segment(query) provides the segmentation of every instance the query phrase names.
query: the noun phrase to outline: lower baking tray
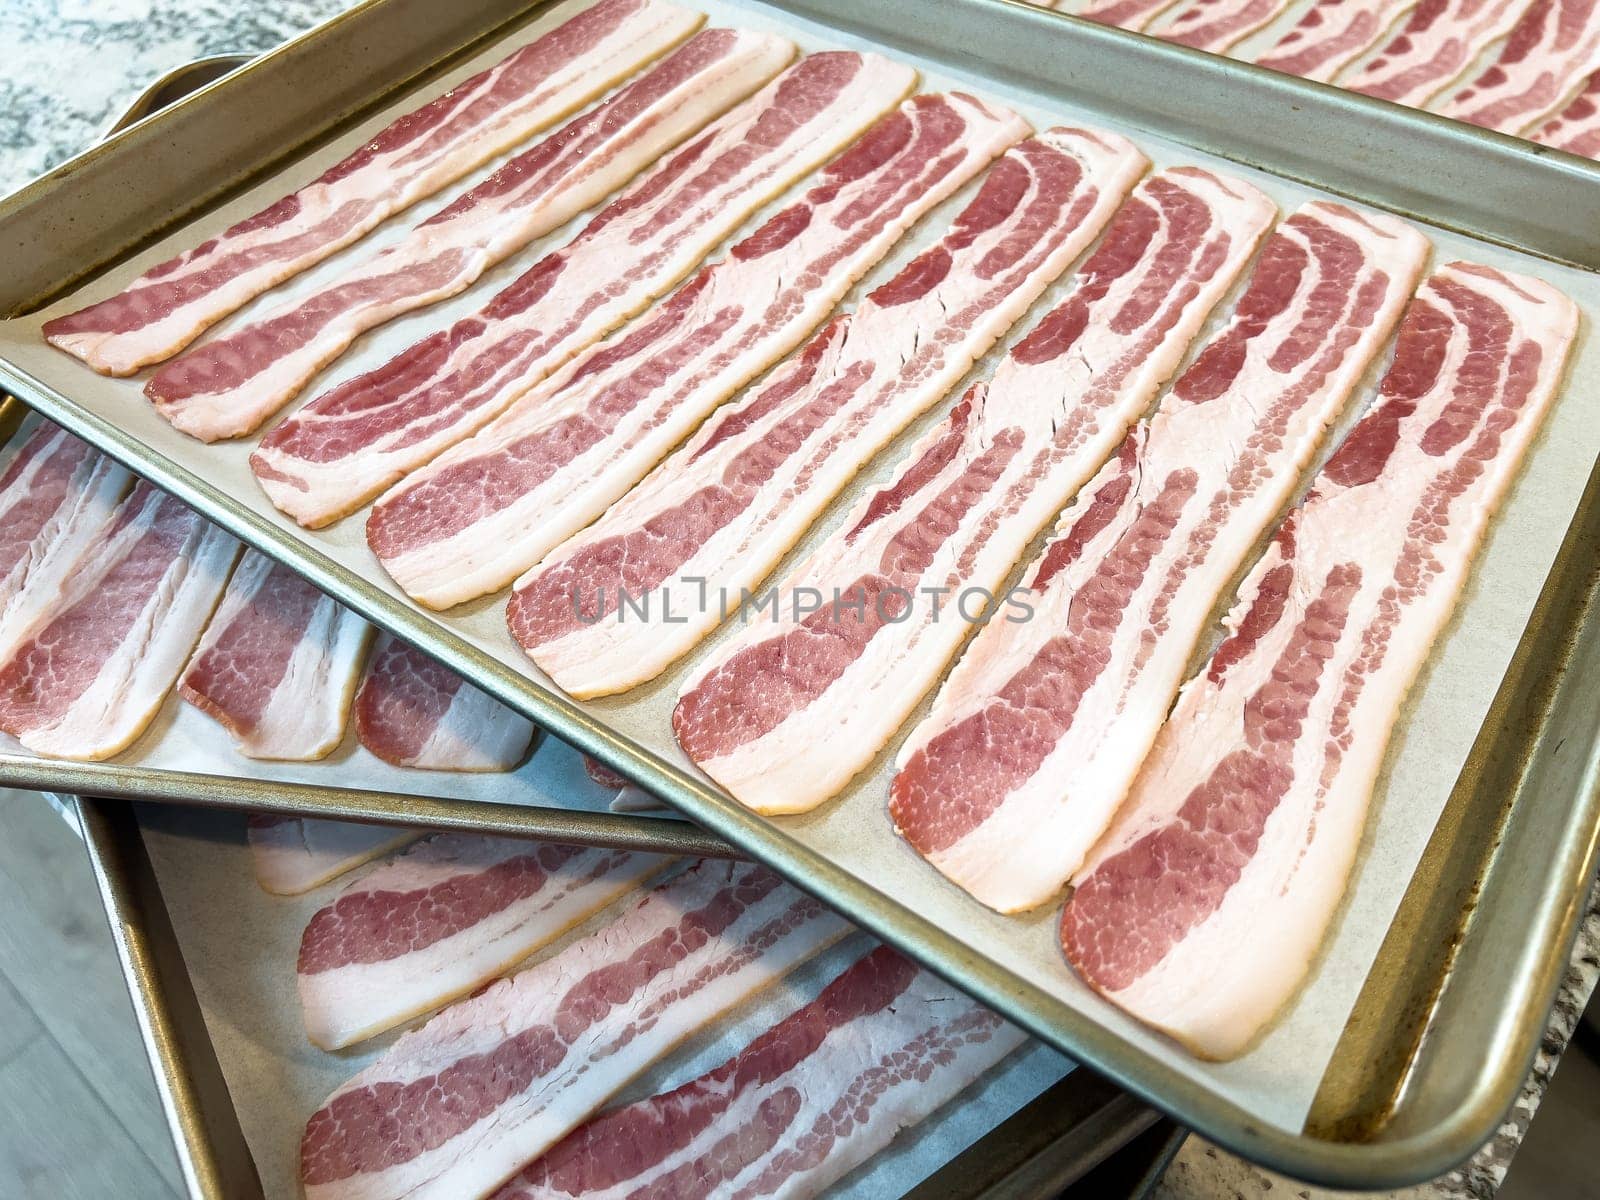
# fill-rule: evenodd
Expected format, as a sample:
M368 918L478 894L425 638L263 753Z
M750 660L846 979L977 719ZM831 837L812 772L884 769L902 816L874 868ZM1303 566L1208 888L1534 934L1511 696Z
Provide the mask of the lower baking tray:
M74 798L69 801L84 838L189 1193L196 1200L277 1200L283 1189L262 1183L283 1173L257 1169L211 1029L226 1029L230 1013L208 1011L193 981L212 967L189 943L187 959L142 832L151 813L118 800ZM1009 1110L1009 1114L909 1189L894 1188L910 1200L1031 1200L1060 1195L1113 1199L1147 1195L1183 1134L1149 1107L1081 1067L1040 1091L1037 1080L1057 1076L1063 1061L1038 1045L986 1080L985 1107ZM956 1144L959 1127L973 1124L973 1113L945 1110L908 1135L913 1162L933 1157L940 1137ZM251 1040L289 1074L305 1047L272 1044L273 1031L252 1024ZM217 821L168 812L157 822L168 839L187 822L198 825L196 842L216 835ZM888 1193L859 1171L832 1193L881 1200ZM903 1157L900 1175L917 1173L903 1160L909 1149L898 1141L894 1153ZM296 1145L298 1128L282 1129L285 1146ZM251 916L238 911L241 934Z

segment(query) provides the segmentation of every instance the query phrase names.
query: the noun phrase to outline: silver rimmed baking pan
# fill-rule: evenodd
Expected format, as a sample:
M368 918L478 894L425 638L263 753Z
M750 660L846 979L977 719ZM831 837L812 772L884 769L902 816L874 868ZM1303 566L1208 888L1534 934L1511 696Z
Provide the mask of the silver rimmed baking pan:
M77 367L16 337L0 348L0 376L24 397L398 635L411 639L559 736L641 781L713 833L775 867L1066 1051L1243 1154L1297 1175L1353 1186L1390 1186L1434 1175L1460 1160L1491 1132L1526 1070L1580 913L1600 822L1600 754L1595 727L1594 549L1600 525L1600 485L1569 462L1560 489L1531 469L1507 510L1525 523L1535 502L1561 514L1542 523L1554 567L1521 578L1522 615L1474 660L1452 636L1429 685L1473 694L1481 704L1447 773L1456 783L1371 971L1342 982L1362 987L1304 1117L1286 1125L1227 1097L1225 1076L1179 1060L1159 1041L1065 1002L1044 969L1030 976L1003 955L1008 930L934 888L881 877L892 834L851 839L837 815L881 805L881 769L816 818L775 825L742 810L683 764L664 726L675 678L670 675L638 697L579 705L562 698L524 664L489 607L459 618L424 615L384 585L354 537L300 533L275 514L238 473L244 456L186 444L138 404L112 400ZM923 65L937 87L955 81L1043 118L1104 124L1130 132L1158 161L1227 159L1285 204L1316 190L1346 195L1427 221L1442 253L1462 253L1546 274L1596 312L1600 166L1429 116L998 0L957 0L935 7L894 0L867 6L837 0L719 3L712 14L796 31L808 45L869 43ZM0 246L14 252L15 272L0 293L0 312L29 312L98 269L122 270L176 218L208 213L288 159L355 132L346 120L458 67L499 24L527 18L499 4L453 6L448 14L409 0L374 0L44 178L0 206ZM1600 362L1588 336L1561 408L1571 414L1592 403ZM1493 660L1492 677L1446 674Z
M153 810L115 800L73 797L66 801L82 832L189 1195L195 1200L264 1200L263 1174L241 1127L241 1106L257 1103L248 1092L231 1091L212 1031L238 1019L203 981L222 967L204 956L204 943L183 942L143 833ZM920 1139L909 1152L919 1163L939 1159L946 1143L966 1144L904 1193L908 1200L1040 1200L1057 1196L1098 1200L1138 1200L1149 1192L1182 1139L1183 1130L1107 1082L1080 1067L1046 1086L972 1141L957 1135L972 1120L950 1110L935 1114L913 1134ZM275 1029L255 1020L250 1027L257 1052L271 1055L280 1079L303 1069L306 1048L274 1042ZM1000 1086L1024 1095L1060 1073L1038 1051L1005 1069ZM206 862L219 823L189 821L191 815L170 811L155 822L168 843L187 824L197 824L190 860ZM841 1196L878 1196L882 1193L858 1172L835 1190ZM300 1129L288 1121L269 1135L289 1152L298 1144ZM261 968L292 973L292 954ZM269 912L278 901L260 896L258 909ZM259 911L248 926L260 937ZM208 1012L206 995L222 1007Z

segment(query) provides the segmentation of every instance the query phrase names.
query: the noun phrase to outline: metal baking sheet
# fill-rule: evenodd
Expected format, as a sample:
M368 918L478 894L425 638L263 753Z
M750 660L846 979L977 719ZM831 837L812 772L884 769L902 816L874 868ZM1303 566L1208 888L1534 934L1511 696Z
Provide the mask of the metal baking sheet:
M191 1196L229 1200L296 1195L299 1135L306 1118L332 1089L362 1067L390 1039L379 1039L355 1052L328 1054L308 1046L300 1028L292 971L304 921L338 889L338 881L299 898L268 897L254 883L240 817L80 799L77 811ZM1176 1141L1154 1112L1041 1044L1033 1043L830 1191L835 1198L905 1196L1041 1198L1054 1195L1148 1130L1159 1137L1140 1160L1156 1161ZM829 952L670 1057L664 1065L632 1084L623 1099L647 1095L705 1071L804 1000L869 944L859 935ZM1154 1182L1152 1171L1131 1171L1129 1184L1095 1196L1138 1196Z
M1533 607L1532 585L1559 569L1523 647L1559 648L1558 669L1598 651L1572 642L1572 618L1590 593L1559 571L1581 554L1594 525L1582 523L1560 544L1593 460L1594 423L1582 420L1596 352L1586 336L1570 386L1495 532L1462 613L1423 684L1379 800L1369 850L1344 918L1313 986L1257 1052L1227 1067L1200 1067L1082 993L1049 945L1049 917L1010 923L977 910L912 861L881 820L882 766L818 816L773 826L741 810L684 767L665 730L676 672L633 699L575 706L544 687L505 638L493 605L447 620L419 613L386 588L359 543L359 519L321 535L303 535L275 517L244 474L244 447L203 449L165 428L128 385L99 380L35 341L36 319L0 330L5 373L27 397L395 632L419 642L490 690L664 795L713 831L768 861L1035 1030L1246 1155L1325 1181L1376 1187L1431 1176L1467 1154L1491 1129L1523 1073L1555 982L1545 965L1571 940L1578 885L1592 865L1596 811L1594 726L1566 688L1575 671L1501 677ZM930 10L895 0L868 7L817 0L706 6L716 18L801 32L805 45L882 44L928 68L927 86L959 82L1047 122L1076 119L1130 130L1157 162L1204 161L1207 149L1366 200L1553 258L1593 265L1600 176L1594 164L1359 97L1006 3L961 0ZM84 265L115 256L129 215L102 190L99 210L82 195L132 172L153 188L135 153L160 117L0 206L0 240L23 254L9 304L61 290ZM315 35L296 44L293 69L269 58L212 90L207 110L181 105L165 135L221 134L226 121L315 57ZM1440 255L1461 254L1542 274L1595 311L1596 277L1453 236L1433 229ZM84 254L54 267L37 252L71 211ZM372 3L327 28L325 66L344 61L354 25L377 11ZM399 323L340 366L341 376L402 343L418 326ZM159 242L119 264L85 294L100 295L171 248ZM206 223L279 194L284 184L266 181L205 216ZM1311 192L1279 177L1253 176L1286 207ZM405 43L409 8L397 2L381 26L388 40ZM1494 706L1538 718L1516 730L1483 717ZM1433 840L1451 850L1447 867L1424 848L1441 806L1446 816ZM1558 762L1544 732L1574 720ZM1497 942L1481 931L1513 919L1524 934ZM332 147L355 145L374 118L338 133ZM185 199L144 210L151 231ZM1398 904L1400 915L1370 974L1366 968ZM257 147L258 165L285 153L283 144ZM1420 855L1424 868L1402 904L1400 893ZM1475 895L1498 900L1465 922ZM384 39L379 64L404 56ZM445 306L419 319L431 325L455 311Z

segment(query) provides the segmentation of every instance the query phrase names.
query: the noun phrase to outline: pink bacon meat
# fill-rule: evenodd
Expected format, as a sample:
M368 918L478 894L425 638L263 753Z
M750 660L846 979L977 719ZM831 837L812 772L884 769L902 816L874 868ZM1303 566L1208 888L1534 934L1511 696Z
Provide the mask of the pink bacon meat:
M38 754L95 761L120 753L140 735L159 710L219 600L239 549L238 544L178 501L141 482L125 500L57 590L54 599L0 665L0 727Z
M1242 585L1227 636L1183 694L1125 808L1080 875L1060 926L1065 953L1086 981L1133 1016L1168 1033L1205 1058L1227 1059L1240 1053L1296 991L1329 927L1352 870L1372 790L1401 704L1463 588L1476 549L1557 389L1577 326L1576 307L1545 283L1457 262L1435 272L1410 307L1376 404L1353 429Z
M834 794L875 755L938 676L1028 543L1100 463L1174 370L1211 307L1220 300L1272 218L1272 204L1249 186L1193 168L1174 168L1138 188L1082 271L1077 288L1007 354L990 384L974 384L947 417L914 445L887 484L863 498L834 533L774 592L776 612L751 621L684 685L672 720L679 742L694 761L744 803L767 814L806 811Z
M526 755L534 734L532 723L414 648L385 633L379 635L355 701L356 728L361 744L377 757L393 765L432 770L473 771L511 771Z
M1510 134L1522 133L1559 110L1582 81L1600 67L1600 21L1595 20L1598 0L1539 0L1513 30L1493 63L1466 87L1437 109L1443 115Z
M1414 107L1422 107L1457 79L1489 44L1505 36L1530 8L1534 0L1421 0L1394 38L1374 57L1340 84L1346 88Z
M572 243L547 255L470 317L416 343L385 365L324 393L269 433L251 459L252 467L274 504L307 526L322 526L357 508L397 479L478 430L583 349L618 326L681 278L752 213L850 141L901 100L915 82L915 72L872 55L825 51L805 58L651 171L593 218Z
M419 1030L399 1038L379 1059L335 1092L308 1123L300 1149L306 1200L472 1200L489 1194L577 1126L623 1086L689 1035L771 984L848 932L848 924L759 866L706 861L659 886L629 913L544 961L441 1013Z
M1528 135L1535 141L1578 155L1600 159L1600 73L1591 76L1577 96L1555 117Z
M852 315L840 317L745 400L719 413L680 450L595 524L562 546L516 586L508 611L512 634L559 685L580 698L622 690L654 676L694 646L724 616L721 598L758 584L853 475L906 424L944 395L1098 234L1148 163L1133 146L1115 135L1059 128L1023 143L1001 159L945 236L864 299Z
M272 287L295 276L353 242L391 216L452 183L519 142L568 115L691 34L704 18L689 10L655 0L602 0L426 105L400 117L313 182L191 250L150 269L124 291L44 325L46 339L104 374L127 375L178 352L208 327Z
M132 480L128 471L50 422L41 422L18 447L0 475L0 661L7 657L56 598L61 583L92 546Z
M316 819L252 814L248 819L247 836L257 881L264 891L276 895L301 894L416 839L420 834L414 829Z
M1167 40L1214 53L1223 53L1240 41L1269 24L1288 8L1291 0L1194 0L1158 35Z
M1256 59L1257 64L1285 73L1329 83L1346 67L1377 44L1399 18L1417 0L1317 0L1280 40Z
M1387 340L1422 269L1428 245L1418 232L1394 220L1316 202L1290 217L1268 243L1229 324L1208 343L1147 422L1138 425L1066 513L1023 583L1033 611L1027 622L994 621L977 634L924 720L900 748L889 808L899 830L941 872L986 904L1009 913L1043 904L1062 888L1111 820L1165 718L1215 603L1288 499L1326 430Z
M1085 19L1138 32L1144 30L1160 15L1172 7L1178 0L1090 0L1074 14Z
M1025 1034L888 948L879 947L855 962L806 1004L715 1069L673 1090L606 1113L575 1131L494 1195L496 1200L619 1200L643 1196L803 1197L817 1195L889 1145L900 1131L914 1126L948 1103L1025 1042Z
M460 834L442 834L424 841L400 857L361 877L311 917L302 935L296 978L307 1035L319 1047L333 1050L366 1039L470 993L661 870L669 860L653 855Z
M813 330L859 277L884 255L912 224L1029 131L1021 118L958 93L917 97L880 123L823 173L817 185L620 333L579 358L561 378L530 392L484 429L399 485L379 501L368 518L368 542L386 569L414 599L441 609L502 588L566 537L590 523L726 398Z
M173 426L206 442L250 433L301 391L317 372L341 355L360 334L389 320L462 292L490 268L595 203L769 79L793 57L794 45L776 36L715 28L701 33L631 85L510 162L394 244L360 262L308 294L291 297L256 320L169 363L146 384L145 393Z
M246 552L178 687L181 697L225 726L245 756L268 759L313 760L326 756L342 741L371 627L288 569L253 550Z

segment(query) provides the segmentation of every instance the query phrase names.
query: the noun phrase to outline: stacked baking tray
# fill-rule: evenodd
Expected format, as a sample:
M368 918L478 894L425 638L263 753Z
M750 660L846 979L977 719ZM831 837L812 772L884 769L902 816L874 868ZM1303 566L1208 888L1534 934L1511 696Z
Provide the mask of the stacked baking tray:
M906 878L874 876L883 847L838 816L882 801L882 772L867 777L827 816L778 828L748 814L682 766L664 733L661 687L642 701L572 704L524 667L490 613L464 619L428 617L376 581L351 541L299 533L258 500L241 473L242 457L197 451L148 414L38 347L25 318L0 345L4 376L20 394L400 636L409 638L560 735L651 787L718 836L765 860L1058 1046L1242 1153L1297 1174L1349 1185L1382 1186L1426 1177L1458 1161L1489 1133L1522 1078L1570 942L1594 861L1597 808L1594 706L1596 643L1592 565L1600 502L1583 439L1547 433L1496 534L1483 572L1515 620L1489 625L1472 597L1412 710L1414 727L1450 730L1455 784L1440 791L1440 819L1406 823L1393 780L1441 774L1442 757L1405 759L1426 737L1409 739L1378 806L1385 833L1392 815L1417 848L1385 883L1398 907L1370 967L1336 981L1356 999L1333 1009L1338 1041L1297 1118L1270 1111L1271 1079L1196 1066L1098 1007L1065 997L1045 964L968 906ZM867 6L795 0L786 4L706 4L716 20L786 30L807 46L872 44L925 67L928 87L955 82L1013 104L1040 124L1070 119L1129 130L1158 163L1217 156L1267 172L1252 178L1282 203L1319 190L1350 196L1428 222L1438 247L1549 277L1595 312L1600 168L1479 131L995 0L957 0L933 10L898 0ZM407 0L371 3L19 194L0 213L0 240L15 268L0 309L30 312L103 264L123 272L170 218L222 199L201 221L225 215L230 190L307 147L309 130L351 146L371 105L396 103L395 82L454 69L518 15L508 6L468 6L447 17ZM1588 403L1595 349L1584 339L1562 412ZM1446 692L1467 698L1463 710L1424 709ZM1501 551L1537 545L1534 569Z

